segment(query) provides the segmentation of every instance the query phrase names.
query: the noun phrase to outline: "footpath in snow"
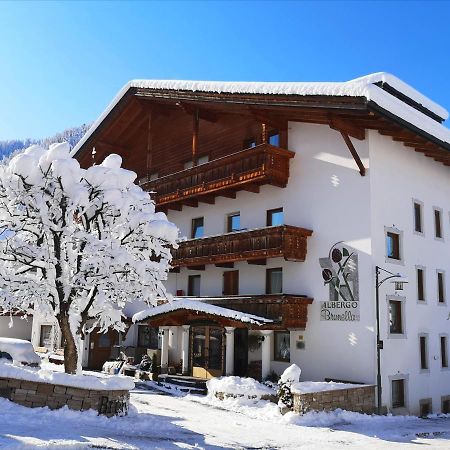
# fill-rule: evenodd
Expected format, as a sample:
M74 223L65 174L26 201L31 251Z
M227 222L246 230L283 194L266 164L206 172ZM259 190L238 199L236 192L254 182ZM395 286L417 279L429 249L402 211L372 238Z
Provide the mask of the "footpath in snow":
M414 417L373 417L344 412L308 414L302 417L292 415L282 416L277 411L276 405L265 402L254 403L228 400L224 403L210 398L191 396L173 396L157 392L155 383L147 383L138 386L131 396L132 407L129 416L120 418L109 418L97 416L96 412L81 413L65 409L54 411L43 408L29 409L0 398L0 449L17 450L37 448L80 449L88 448L105 449L272 449L309 449L314 450L333 449L416 449L419 443L433 449L450 449L450 417L437 417L425 420Z

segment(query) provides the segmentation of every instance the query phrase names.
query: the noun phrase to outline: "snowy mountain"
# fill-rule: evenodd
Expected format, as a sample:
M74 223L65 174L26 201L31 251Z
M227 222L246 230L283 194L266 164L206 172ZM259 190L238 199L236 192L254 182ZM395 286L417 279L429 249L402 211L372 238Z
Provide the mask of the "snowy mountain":
M89 128L91 124L83 124L80 126L67 129L50 137L42 139L29 139L19 140L8 140L0 141L0 160L10 155L14 152L28 147L33 144L41 144L45 147L47 147L52 143L67 141L72 148L76 145Z

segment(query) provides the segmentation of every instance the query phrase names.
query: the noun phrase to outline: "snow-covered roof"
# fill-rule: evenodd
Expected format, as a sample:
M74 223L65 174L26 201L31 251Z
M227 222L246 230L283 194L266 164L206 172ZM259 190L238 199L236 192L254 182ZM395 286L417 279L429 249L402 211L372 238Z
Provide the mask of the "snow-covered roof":
M75 155L127 92L132 88L139 88L144 89L239 94L280 95L363 97L390 113L443 142L450 144L450 130L422 112L414 108L379 86L384 83L422 107L444 120L448 118L449 114L447 110L396 77L384 72L372 74L344 82L230 82L208 81L172 80L133 80L129 82L122 88L84 136L72 150Z
M146 309L133 315L132 322L139 322L149 318L172 312L179 310L186 310L205 313L231 319L237 321L251 324L260 325L273 322L272 320L254 315L206 303L202 301L188 298L177 298L170 302Z

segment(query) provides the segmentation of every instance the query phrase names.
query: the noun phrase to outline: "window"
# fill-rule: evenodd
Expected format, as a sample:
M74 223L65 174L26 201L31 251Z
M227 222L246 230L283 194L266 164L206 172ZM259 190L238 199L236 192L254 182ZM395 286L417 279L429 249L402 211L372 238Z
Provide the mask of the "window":
M398 300L389 300L389 310L390 332L392 334L403 334L402 313L402 302Z
M274 360L286 362L290 362L290 333L282 331L274 331Z
M427 340L427 336L419 336L420 356L420 364L421 370L428 370L428 359Z
M200 156L197 161L197 165L201 165L206 163L209 162L209 156L207 155L202 155L204 156Z
M438 208L434 208L434 213L435 233L435 237L439 239L442 239L442 231L441 214L441 210Z
M266 294L277 294L282 293L282 268L275 268L271 269L266 269Z
M223 294L226 295L238 295L239 293L239 272L238 270L234 270L232 271L225 271L223 274Z
M284 217L283 208L278 208L276 209L268 210L267 213L267 226L273 226L282 225L284 222Z
M253 137L246 139L243 144L243 149L252 148L256 146L256 139Z
M414 205L414 231L417 233L423 233L422 207L422 203L415 201L413 205Z
M149 177L149 181L153 181L157 179L158 177L158 173L156 172L154 172L150 174Z
M240 213L238 212L236 213L232 213L227 216L227 232L232 232L240 230Z
M204 218L202 217L198 217L200 218L196 218L192 219L192 230L191 237L194 238L198 238L203 237L204 233Z
M193 167L193 161L188 161L184 163L184 169L188 169Z
M272 131L269 135L268 140L269 145L278 146L280 145L280 135L278 131Z
M446 396L442 397L442 405L441 412L444 414L449 414L450 412L450 396Z
M430 414L432 413L432 400L430 399L424 399L419 401L420 409L420 417L426 417Z
M399 234L394 232L388 231L386 234L386 252L387 258L393 259L395 260L399 260L401 259L400 254L400 236Z
M438 270L437 274L438 302L441 303L445 303L445 281L444 272Z
M392 380L391 382L392 400L392 408L398 408L405 407L405 380L403 379L398 379L396 380Z
M200 296L200 284L201 276L199 275L190 275L188 278L188 296Z
M40 347L51 348L53 347L52 342L52 334L53 326L51 325L41 325L40 330L40 336L39 345Z
M158 349L158 328L150 327L146 325L138 325L138 347L141 347L153 349Z
M416 269L417 279L417 299L420 301L425 301L425 289L424 284L425 280L424 275L424 269L422 268L418 268Z
M448 344L448 340L447 336L442 336L441 334L440 338L440 342L441 360L441 367L444 368L448 368L448 356L447 352Z

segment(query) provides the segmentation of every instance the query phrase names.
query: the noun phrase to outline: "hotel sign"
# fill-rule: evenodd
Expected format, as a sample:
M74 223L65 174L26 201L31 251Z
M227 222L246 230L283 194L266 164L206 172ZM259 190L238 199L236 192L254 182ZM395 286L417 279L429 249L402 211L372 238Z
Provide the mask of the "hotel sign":
M328 257L319 259L325 286L328 286L329 300L320 302L320 320L327 321L360 321L360 316L358 270L358 255L339 243L334 245L331 249Z

